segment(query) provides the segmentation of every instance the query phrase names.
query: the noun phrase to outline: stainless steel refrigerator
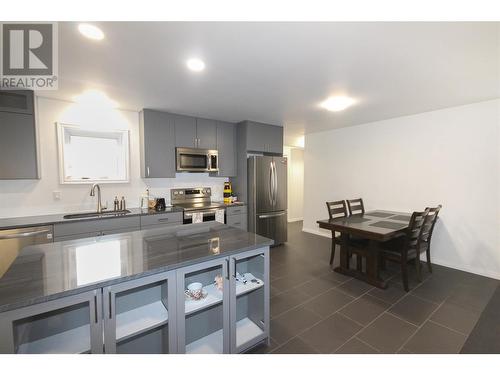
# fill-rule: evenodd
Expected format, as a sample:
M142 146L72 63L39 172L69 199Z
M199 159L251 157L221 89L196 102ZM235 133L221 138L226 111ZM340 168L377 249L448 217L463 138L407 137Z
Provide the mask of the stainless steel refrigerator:
M287 241L287 159L282 157L264 156L250 156L247 161L248 163L248 198L249 220L249 231L273 239L276 245Z

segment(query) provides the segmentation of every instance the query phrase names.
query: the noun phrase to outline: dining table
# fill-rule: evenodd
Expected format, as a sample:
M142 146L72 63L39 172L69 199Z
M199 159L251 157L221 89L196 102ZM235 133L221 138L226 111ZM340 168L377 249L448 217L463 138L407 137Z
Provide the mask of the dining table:
M331 231L340 232L340 263L338 267L334 268L334 271L346 275L362 280L370 284L383 289L387 288L387 281L382 279L380 275L380 259L379 254L380 244L403 235L408 227L411 217L410 213L381 210L374 210L360 214L356 214L346 217L318 220L319 227ZM357 238L366 240L366 247L364 251L366 263L364 272L358 257L358 267L354 268L350 268L350 259L349 254L350 238L354 236Z

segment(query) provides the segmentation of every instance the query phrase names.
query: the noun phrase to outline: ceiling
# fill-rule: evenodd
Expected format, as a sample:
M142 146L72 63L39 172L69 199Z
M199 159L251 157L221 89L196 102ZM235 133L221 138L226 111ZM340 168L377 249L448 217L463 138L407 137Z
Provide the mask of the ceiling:
M139 110L143 107L235 122L246 119L284 125L287 144L293 144L301 134L348 126L486 100L500 97L500 23L194 23L162 22L95 22L106 33L103 41L88 40L79 34L76 23L59 23L59 90L53 92L43 91L40 95L69 100L87 89L101 89L123 109ZM357 104L341 112L329 112L317 107L321 101L333 94L343 94L356 98ZM199 57L205 61L206 69L201 73L194 73L186 69L185 62L189 57Z

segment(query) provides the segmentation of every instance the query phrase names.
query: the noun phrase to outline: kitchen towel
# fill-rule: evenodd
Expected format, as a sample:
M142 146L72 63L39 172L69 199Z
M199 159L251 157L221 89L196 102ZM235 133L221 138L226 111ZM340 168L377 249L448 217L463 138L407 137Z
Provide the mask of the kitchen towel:
M192 214L192 223L202 223L203 221L203 214L199 212L195 212L193 213Z
M225 210L221 209L217 209L216 211L215 218L216 221L223 224L225 223L225 218L224 216Z

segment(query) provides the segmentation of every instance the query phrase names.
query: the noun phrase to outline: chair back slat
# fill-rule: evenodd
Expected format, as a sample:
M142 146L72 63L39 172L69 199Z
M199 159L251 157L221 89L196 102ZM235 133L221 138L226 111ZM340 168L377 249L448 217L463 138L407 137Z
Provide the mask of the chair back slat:
M365 211L363 202L362 198L357 198L359 199L355 199L347 200L347 203L350 215L360 214L364 214Z
M347 217L348 213L346 204L347 203L343 200L339 201L325 202L328 210L329 218L332 219L342 217Z
M422 241L429 242L431 238L433 230L437 220L439 212L442 207L441 205L436 206L438 207L432 208L426 208L427 211L428 209L428 214L425 220L422 230Z
M406 246L407 250L417 249L421 240L422 229L424 225L425 220L428 214L428 210L421 212L413 212L409 224L408 228L406 232Z

